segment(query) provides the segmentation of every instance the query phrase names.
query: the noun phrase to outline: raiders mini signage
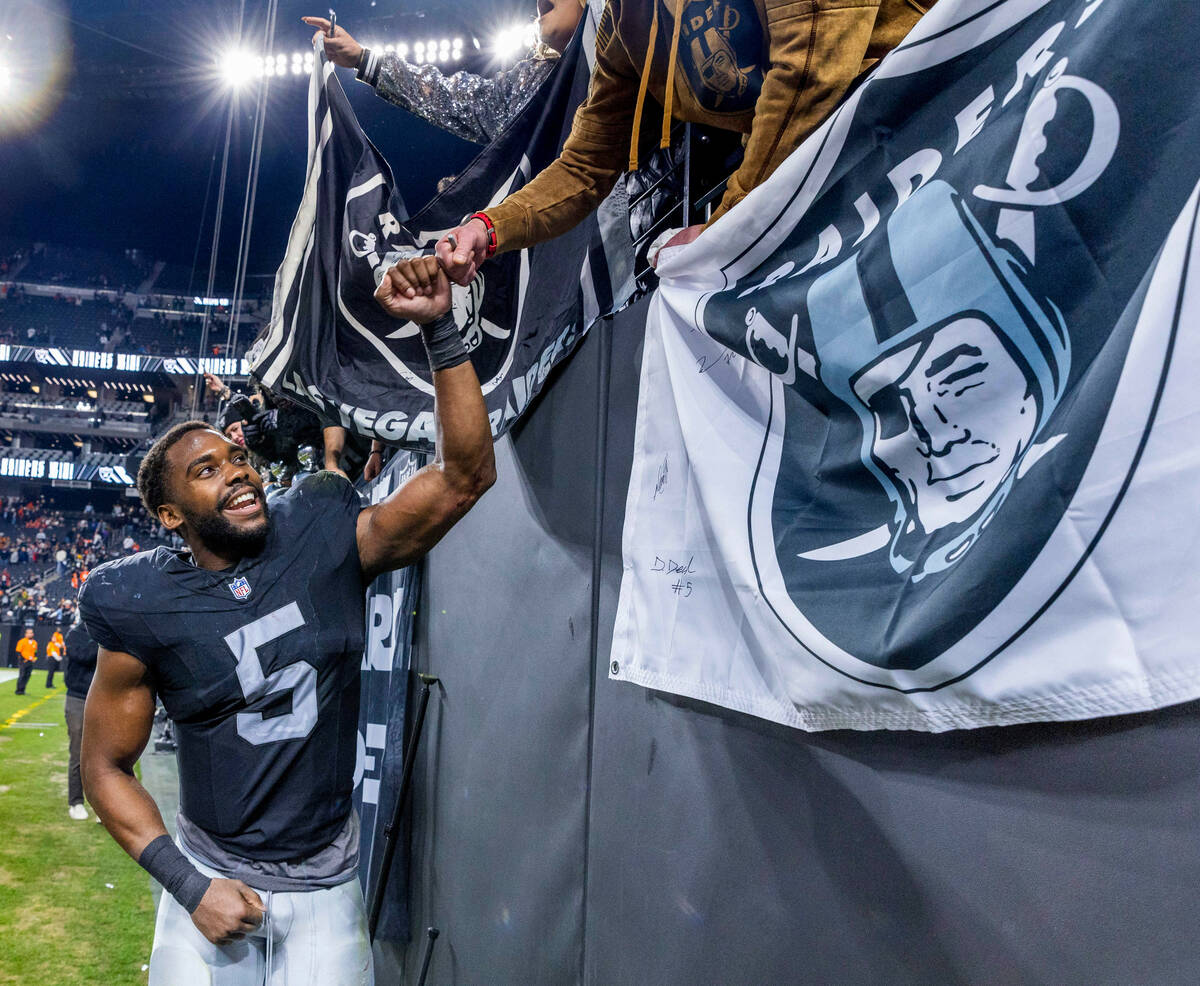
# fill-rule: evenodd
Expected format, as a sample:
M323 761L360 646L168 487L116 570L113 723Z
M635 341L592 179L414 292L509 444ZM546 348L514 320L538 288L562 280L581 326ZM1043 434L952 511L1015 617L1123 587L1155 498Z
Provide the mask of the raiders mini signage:
M497 203L556 158L576 107L586 94L588 70L578 37L542 89L506 131L418 215L409 216L389 166L362 132L332 66L318 47L309 93L309 164L303 197L276 280L271 322L249 352L252 372L266 384L361 435L417 449L431 448L434 436L433 389L425 351L416 324L391 320L372 298L385 270L401 255L429 247L471 212ZM453 312L481 382L494 434L502 434L541 389L551 368L568 355L591 323L614 307L607 260L611 240L595 216L553 243L486 261L470 286L453 288Z
M1192 4L1093 0L943 0L769 181L692 247L664 259L646 347L636 456L626 523L626 569L611 666L612 676L713 701L804 728L947 728L1136 711L1200 696L1200 658L1189 643L1200 628L1188 595L1199 587L1200 467L1191 435L1200 410L1195 342L1179 331L1200 317L1195 278L1200 78L1181 69L1200 40L1200 17Z
M381 871L388 826L393 818L402 775L408 726L406 712L415 614L419 593L420 567L416 565L378 575L367 591L366 645L361 665L361 691L354 786L354 807L360 822L359 878L368 901L381 891L383 902L375 938L399 942L408 941L408 842L400 837L389 873ZM402 451L394 455L377 479L360 487L360 491L371 504L380 503L425 464L426 456Z

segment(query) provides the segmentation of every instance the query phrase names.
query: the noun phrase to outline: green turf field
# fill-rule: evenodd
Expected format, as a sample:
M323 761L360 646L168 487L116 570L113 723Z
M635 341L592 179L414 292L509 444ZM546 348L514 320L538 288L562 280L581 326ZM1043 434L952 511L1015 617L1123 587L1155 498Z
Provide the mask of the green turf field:
M154 924L154 909L148 877L120 849L93 816L86 822L71 820L67 814L67 733L63 716L65 691L58 676L54 692L46 692L44 672L35 671L25 696L14 696L15 682L0 679L0 984L31 986L121 986L144 983Z

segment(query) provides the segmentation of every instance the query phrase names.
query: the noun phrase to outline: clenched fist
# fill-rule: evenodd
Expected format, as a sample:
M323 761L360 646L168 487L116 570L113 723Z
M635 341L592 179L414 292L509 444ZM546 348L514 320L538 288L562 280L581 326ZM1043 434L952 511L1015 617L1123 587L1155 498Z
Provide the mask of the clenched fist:
M238 940L261 925L266 910L256 892L240 880L214 878L192 916L193 923L210 942L219 945L226 945Z
M416 256L400 260L387 270L374 294L377 303L391 316L398 319L408 319L419 324L431 322L451 308L451 291L449 281L435 256Z

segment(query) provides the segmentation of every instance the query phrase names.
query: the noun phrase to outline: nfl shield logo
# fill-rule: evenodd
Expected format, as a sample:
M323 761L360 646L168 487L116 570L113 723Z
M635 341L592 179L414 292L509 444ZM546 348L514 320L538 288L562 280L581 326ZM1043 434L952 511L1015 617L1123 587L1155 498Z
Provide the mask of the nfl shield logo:
M235 597L240 600L248 598L251 593L251 587L245 577L239 577L232 582L228 584Z

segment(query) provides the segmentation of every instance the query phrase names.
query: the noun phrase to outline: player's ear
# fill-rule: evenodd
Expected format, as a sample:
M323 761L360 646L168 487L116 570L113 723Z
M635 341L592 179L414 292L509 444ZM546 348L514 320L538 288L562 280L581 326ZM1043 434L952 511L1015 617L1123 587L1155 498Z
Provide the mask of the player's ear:
M159 506L157 512L158 518L163 527L170 531L176 531L182 526L184 519L182 515L172 503L164 503Z

